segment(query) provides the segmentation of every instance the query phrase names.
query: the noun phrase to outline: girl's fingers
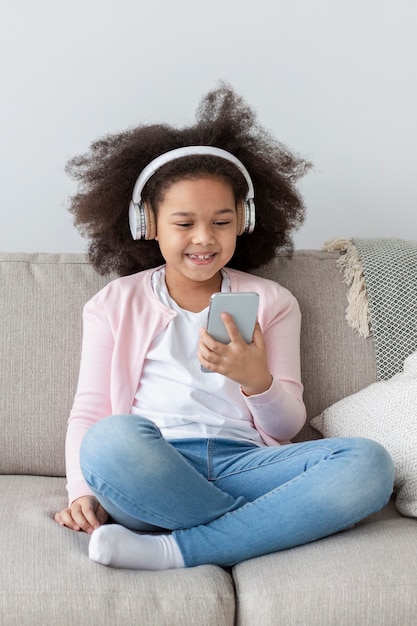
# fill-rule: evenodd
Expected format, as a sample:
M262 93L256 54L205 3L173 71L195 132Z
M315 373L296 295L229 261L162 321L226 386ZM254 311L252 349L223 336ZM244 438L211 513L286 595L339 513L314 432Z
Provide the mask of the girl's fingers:
M221 313L221 319L225 326L231 341L234 342L243 340L241 335L231 315L227 313Z
M106 511L100 505L94 497L84 496L74 502L67 508L55 514L54 519L61 525L76 531L82 530L89 533L106 521L108 516Z

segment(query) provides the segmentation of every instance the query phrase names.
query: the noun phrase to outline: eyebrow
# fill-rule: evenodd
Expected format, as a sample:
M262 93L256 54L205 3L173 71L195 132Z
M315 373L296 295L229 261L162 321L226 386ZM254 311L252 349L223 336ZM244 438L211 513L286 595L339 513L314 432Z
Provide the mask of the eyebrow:
M194 215L198 212L189 211L191 212L179 211L171 214L171 217L189 217ZM216 211L215 215L219 215L231 213L235 213L235 209L225 208L217 211Z

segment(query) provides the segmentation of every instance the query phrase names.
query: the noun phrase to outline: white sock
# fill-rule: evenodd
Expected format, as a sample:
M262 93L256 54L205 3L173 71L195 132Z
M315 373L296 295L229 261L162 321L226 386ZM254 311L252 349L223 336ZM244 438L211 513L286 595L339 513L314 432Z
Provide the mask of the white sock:
M89 546L89 558L94 561L111 567L142 570L165 570L185 567L184 561L177 543L171 535L159 535L139 534L115 523L101 526L92 533Z

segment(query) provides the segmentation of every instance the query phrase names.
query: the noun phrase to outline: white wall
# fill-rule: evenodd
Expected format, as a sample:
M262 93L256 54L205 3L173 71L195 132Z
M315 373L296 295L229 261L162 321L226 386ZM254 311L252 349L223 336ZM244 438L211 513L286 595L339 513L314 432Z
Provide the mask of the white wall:
M193 0L70 0L16 0L4 3L0 26L0 64L1 210L0 251L83 251L86 245L72 225L66 205L76 186L63 172L67 159L86 150L92 139L143 122L167 121L176 124L191 123L200 97L221 79L228 81L257 110L260 121L287 145L314 162L315 168L301 184L308 210L306 223L295 236L296 247L318 247L333 236L416 238L417 178L416 172L417 128L417 3L413 0L256 0L214 0L204 3Z

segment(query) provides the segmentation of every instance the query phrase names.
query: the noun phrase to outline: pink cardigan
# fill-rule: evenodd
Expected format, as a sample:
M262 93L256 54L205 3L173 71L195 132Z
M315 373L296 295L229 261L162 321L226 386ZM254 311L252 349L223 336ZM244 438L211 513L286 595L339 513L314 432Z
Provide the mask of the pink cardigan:
M79 449L86 431L96 422L105 416L130 413L148 349L154 337L167 326L176 314L156 298L151 285L151 276L155 269L151 269L130 276L119 278L111 282L93 297L84 307L82 352L78 385L68 424L66 443L67 487L70 503L81 496L91 493L83 478L79 464ZM239 271L226 268L231 281L231 291L255 291L260 295L258 318L267 345L269 365L274 381L270 389L261 395L245 398L257 429L267 445L276 445L293 437L301 428L305 420L305 409L302 399L303 388L300 377L300 329L301 317L297 301L289 291L272 281Z

